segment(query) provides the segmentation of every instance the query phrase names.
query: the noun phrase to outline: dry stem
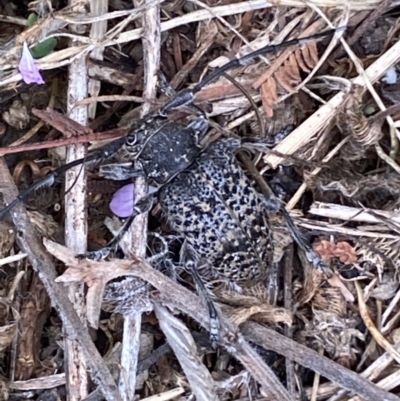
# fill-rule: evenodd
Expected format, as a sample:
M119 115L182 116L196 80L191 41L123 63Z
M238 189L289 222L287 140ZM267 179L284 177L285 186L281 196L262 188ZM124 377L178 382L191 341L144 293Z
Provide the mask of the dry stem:
M144 86L143 95L144 103L142 106L141 115L144 116L150 111L152 101L156 96L157 73L159 68L160 58L160 11L159 4L147 9L143 20L144 32L143 49L144 61ZM134 399L139 349L139 338L141 329L142 311L136 311L128 315L125 315L124 324L124 331L123 346L121 358L121 364L125 373L120 376L119 388L122 396L126 401ZM147 226L148 218L146 213L136 217L130 229L125 237L126 244L125 249L129 250L128 254L134 255L145 258L146 254L147 236ZM135 194L136 202L141 198L145 196L147 192L147 185L144 177L139 177L135 182ZM150 5L150 0L145 0L145 5Z
M87 218L86 195L86 175L84 166L78 166L68 171L65 176L65 186L66 190L65 201L65 244L78 255L87 251ZM87 365L81 349L78 343L70 338L68 327L63 327L65 335L65 365L67 380L67 389L69 401L81 401L88 393L88 386ZM69 117L85 127L88 121L87 106L74 108L76 102L87 97L88 76L85 57L72 62L69 67L67 103ZM68 287L69 297L82 321L86 323L84 285L80 283ZM66 152L66 164L86 156L86 144L74 144L67 147ZM70 0L72 4L80 0Z

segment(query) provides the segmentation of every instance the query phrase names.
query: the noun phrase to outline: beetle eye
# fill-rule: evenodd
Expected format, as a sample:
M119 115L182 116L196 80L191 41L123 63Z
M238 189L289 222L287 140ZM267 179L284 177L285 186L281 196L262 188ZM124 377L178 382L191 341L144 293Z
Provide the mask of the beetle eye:
M144 136L145 136L143 131L133 131L129 133L126 138L126 145L132 147L137 145L143 140Z
M128 135L126 139L126 145L130 146L134 146L137 142L137 137L136 133L132 133Z

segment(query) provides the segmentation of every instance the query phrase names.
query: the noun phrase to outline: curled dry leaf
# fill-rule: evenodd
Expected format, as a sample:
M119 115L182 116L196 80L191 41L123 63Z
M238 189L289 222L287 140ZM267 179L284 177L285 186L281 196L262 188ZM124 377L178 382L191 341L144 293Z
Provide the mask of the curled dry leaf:
M108 262L99 262L85 259L81 260L75 257L74 253L68 249L50 240L44 239L43 241L46 248L49 252L68 266L67 270L60 276L56 278L55 282L63 282L67 283L74 282L84 282L89 288L86 297L87 303L88 321L93 328L98 328L99 324L99 319L104 292L106 283L116 278L129 275L132 270L132 266L136 263L133 261L118 261L118 263Z
M255 285L248 288L244 288L242 292L231 291L223 288L219 288L214 291L217 297L221 308L231 321L238 325L250 320L263 324L275 324L282 323L286 325L291 326L293 318L291 313L287 309L268 304L269 295L267 289L262 285Z
M14 308L13 303L10 299L1 297L0 300L0 351L5 350L12 342L17 334L18 323L20 318L18 311Z
M97 283L105 283L119 277L123 276L132 275L132 267L138 262L133 260L125 261L118 260L117 263L94 261L85 259L81 260L77 258L74 252L63 246L45 238L44 237L43 243L48 252L67 265L68 267L62 275L56 278L56 282L63 282L67 283L74 282L85 282L89 288L90 287Z
M0 259L4 257L5 257L12 247L14 243L15 239L15 230L11 225L7 223L2 221L1 223L0 221Z
M239 307L233 308L225 305L221 307L221 308L228 317L230 321L237 325L244 323L250 320L255 321L259 323L265 324L267 323L271 324L275 324L282 323L288 326L292 326L292 317L289 311L288 311L283 308L275 307L271 305L265 304L261 304L248 307Z
M347 304L341 293L340 288L328 287L319 288L312 300L312 305L317 308L321 310L334 313L340 317L345 317L347 310Z
M3 120L10 126L19 130L22 130L26 128L30 120L29 112L26 106L19 100L15 100L12 104L8 110L3 112L2 115Z
M342 263L347 264L352 264L356 262L357 260L357 256L356 256L354 248L347 242L342 241L344 242L338 242L334 251L334 256L339 257L339 259Z
M399 286L398 282L394 281L390 280L392 281L384 282L379 284L370 292L370 296L382 301L392 299L395 295Z
M313 250L319 254L323 261L329 261L333 256L333 252L335 248L335 244L325 240L321 241L313 244Z

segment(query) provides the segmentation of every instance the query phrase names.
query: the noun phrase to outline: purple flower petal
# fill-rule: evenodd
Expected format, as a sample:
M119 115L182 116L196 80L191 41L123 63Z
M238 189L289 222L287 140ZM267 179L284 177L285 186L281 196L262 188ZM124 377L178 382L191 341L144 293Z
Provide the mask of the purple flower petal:
M132 215L134 207L135 201L134 188L134 184L128 184L119 189L114 195L110 203L110 208L113 213L119 217L126 218Z
M45 83L36 65L33 57L29 50L28 46L26 42L24 42L23 47L22 56L20 60L19 66L19 70L25 83L30 84L32 83L43 84Z

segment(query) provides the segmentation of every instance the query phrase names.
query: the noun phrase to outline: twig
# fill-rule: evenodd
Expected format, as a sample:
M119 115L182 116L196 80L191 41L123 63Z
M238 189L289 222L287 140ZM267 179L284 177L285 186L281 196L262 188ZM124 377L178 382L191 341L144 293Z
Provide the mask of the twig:
M371 223L381 223L382 221L370 213L368 209L364 209L352 207L329 203L319 202L314 202L311 206L308 212L311 214L328 218L344 220L345 221L355 221ZM395 222L400 223L400 212L392 211L374 210L370 211L378 214L387 218Z
M171 348L168 343L165 343L159 347L151 353L148 357L143 360L139 361L137 369L137 374L139 374L150 368L153 365L164 355L170 352L171 352Z
M23 294L19 312L20 316L18 320L19 325L18 336L14 337L17 342L15 366L15 375L10 376L18 380L27 380L34 376L35 368L40 361L37 350L40 346L40 338L43 332L44 325L50 313L50 309L49 300L43 283L36 272L33 272L29 286ZM31 361L31 363L26 363L26 361Z
M253 84L253 88L257 89L273 75L282 65L297 49L296 47L290 47L283 50L281 54L276 58L268 70L261 75ZM299 38L307 37L316 33L321 30L321 29L325 24L322 19L319 19L306 28L299 36ZM331 42L332 44L336 42L336 37L338 33L337 32ZM312 73L316 72L315 68ZM330 48L334 46L329 46Z
M400 398L383 390L354 372L349 370L325 357L320 355L315 351L295 342L272 330L252 322L248 322L243 325L242 331L248 339L256 343L266 349L274 351L318 373L346 389L359 395L369 401L383 400L390 401L399 401Z
M377 155L391 167L399 174L400 174L400 166L388 155L384 152L382 148L379 144L375 144L375 149L377 153ZM390 119L393 121L390 116L388 119ZM393 145L393 140L392 143Z
M147 9L143 19L144 32L143 30L144 76L143 102L141 113L142 117L150 111L152 101L156 96L156 90L157 76L160 60L160 45L161 41L160 22L160 11L159 4ZM124 374L120 376L119 386L122 397L127 401L134 399L134 395L136 383L136 374L139 352L139 340L141 327L142 313L140 310L124 316L124 333L121 363ZM136 217L130 229L124 238L125 248L129 250L131 254L144 258L146 256L147 236L147 226L148 218L147 213ZM135 182L135 192L136 202L147 193L147 185L144 177L139 177ZM151 0L145 0L145 4L149 4ZM130 329L134 330L132 334Z
M391 156L386 155L378 142L375 144L375 148L379 157L383 160L396 171L400 174L400 167L393 159L396 155L398 147L398 141L400 138L400 133L397 129L391 116L389 114L386 119L390 128L391 150ZM342 37L340 40L344 48L355 66L357 71L364 80L364 84L377 104L381 111L385 111L386 107L370 81L365 71L361 62L344 39ZM334 27L330 21L319 8L310 3L310 5L328 24L332 28Z
M294 88L294 91L298 91L301 89L308 91L305 86L314 76L321 67L336 46L339 40L343 35L344 31L337 31L327 47L326 47L324 52L313 69L301 83ZM339 27L346 26L348 25L349 13L349 9L345 6L345 11L342 19L340 22ZM284 101L290 94L280 98L279 101L280 102ZM313 4L306 0L306 4L312 9ZM309 90L310 94L311 96L311 92Z
M20 145L7 148L0 148L0 156L3 156L9 154L19 153L33 150L46 149L50 149L68 145L102 141L116 139L126 135L126 129L119 128L114 130L97 133L91 133L77 137L68 137L70 138L52 140L41 142Z
M384 0L378 4L375 9L373 9L370 13L356 29L351 36L351 37L346 40L349 46L351 46L357 42L360 37L364 34L366 30L370 29L373 23L388 9L392 2L392 0ZM337 60L344 52L343 48L339 48L331 55L330 60ZM354 24L352 20L350 20L350 25L358 25Z
M360 376L371 381L375 380L382 375L382 374L394 361L391 355L387 352L386 352L378 358L367 368L360 374ZM340 397L344 397L348 392L347 390L341 389L335 384L331 383L323 383L319 389L318 396L324 395L324 398L333 394L333 392L337 391L336 397L340 400ZM395 343L394 348L398 351L400 351L400 343Z
M99 21L93 23L91 27L90 35L90 39L95 41L99 41L103 40L107 30L107 20ZM90 3L91 13L96 16L105 14L108 10L108 0L91 0ZM88 85L88 93L91 97L95 97L99 94L101 86L101 82L94 79L90 79ZM103 53L104 49L100 47L94 49L90 55L90 57L96 60L103 60ZM90 119L94 119L96 114L97 103L89 104L89 109L88 111Z
M49 376L40 377L33 379L21 381L17 381L9 382L9 388L15 390L24 391L37 390L41 390L53 388L65 385L66 381L65 373L59 373L61 374L56 374Z
M286 209L289 210L293 209L294 207L300 199L302 195L303 195L307 188L307 184L306 183L302 183L302 184L286 205ZM350 139L349 135L348 137L346 137L327 154L322 161L322 163L326 163L330 161L339 151ZM312 176L316 176L322 169L322 167L316 167L311 173Z
M213 22L211 22L208 27L208 28L204 30L199 42L200 44L199 46L188 61L185 64L177 73L171 81L170 85L173 89L177 89L180 85L193 69L201 58L214 42L214 39L218 32L217 25Z
M39 122L20 138L9 145L11 147L15 147L21 145L27 141L32 137L41 129L44 124L43 121L39 121ZM53 108L54 106L56 95L58 88L58 79L54 79L51 86L51 94L48 106L48 108Z
M197 350L197 346L187 327L180 321L169 313L166 308L158 304L154 304L154 309L161 328L165 335L169 344L173 350L189 382L191 389L196 396L196 400L203 401L218 401L218 397L214 390L215 384L210 372L202 362Z
M320 375L319 373L315 373L314 379L313 382L312 391L310 399L310 401L317 401L317 396L318 390L320 383ZM323 355L324 350L322 346L320 346L319 350L319 354L322 355Z
M285 250L284 259L284 308L292 313L293 313L293 252L293 243ZM294 363L291 359L285 358L286 371L286 375L287 387L289 392L292 396L294 398L296 394L295 391L295 382ZM292 326L286 325L284 327L284 334L287 338L292 339L293 335L293 330Z
M376 327L369 315L360 284L358 281L355 281L356 290L357 290L359 310L360 310L360 314L366 326L370 332L372 336L379 345L388 352L397 363L400 363L400 354L393 345L390 344L383 336Z
M13 255L3 258L0 259L0 266L6 265L11 263L16 262L25 258L26 256L27 258L27 254L23 253L18 253L20 254Z
M96 17L71 17L68 12L55 13L55 18L48 20L46 28L43 27L44 23L38 24L17 36L16 45L10 52L4 55L3 60L19 59L15 55L21 51L22 43L29 37L28 43L32 44L43 38L43 32L47 33L46 37L52 37L51 33L63 28L67 23L74 24L86 24L108 19L119 18L124 15L135 14L135 18L139 17L147 7L137 9L111 13ZM141 38L143 34L143 28L123 32L111 40L105 40L103 43L90 44L87 37L76 35L76 42L88 43L82 46L76 46L65 52L65 49L54 52L38 61L38 67L42 70L47 70L69 65L76 59L84 56L98 47L108 47L133 41ZM287 6L305 8L303 0L276 0L272 1L258 0L250 0L245 2L236 3L234 7L228 5L212 7L212 13L222 17L275 6ZM324 7L343 8L347 3L350 10L365 10L374 9L382 0L368 0L361 2L357 0L313 0L315 5ZM160 31L164 32L180 26L195 22L203 21L214 17L206 10L199 10L162 23ZM6 77L0 81L0 86L20 81L23 77L18 72ZM4 71L16 67L16 62L13 66L7 62L2 64L0 59L0 70ZM160 1L152 0L152 6Z
M185 392L185 389L181 387L177 387L177 388L171 390L142 399L142 401L166 401L177 398L178 397Z
M132 311L132 313L124 316L122 349L121 354L121 370L119 380L119 387L120 393L124 401L134 401L134 396L136 384L136 373L140 346L141 320L142 312L140 311Z
M86 174L84 166L79 166L67 171L65 178L66 193L65 198L65 240L66 246L77 254L85 253L87 247L87 229L86 225L87 219L86 194ZM79 344L68 336L68 327L63 327L65 334L65 367L67 378L67 389L69 401L79 401L87 395L89 385L86 362ZM67 108L70 119L86 127L88 121L87 106L74 108L76 102L87 97L88 76L85 57L72 62L69 67L68 74ZM75 284L68 287L68 295L82 321L86 322L84 284ZM66 164L86 156L86 146L82 144L74 144L67 147L66 152ZM71 0L71 5L75 2L80 0Z
M78 341L80 345L89 369L92 373L92 379L98 384L102 391L105 398L109 401L122 401L120 397L115 383L105 363L96 348L86 328L81 321L66 293L64 285L54 282L57 276L55 268L50 258L38 241L39 236L34 226L27 218L26 213L21 212L23 206L19 205L12 211L11 216L14 224L18 231L17 242L20 249L29 256L28 258L33 268L38 274L44 285L51 300L52 306L55 307L64 325L68 330L68 336ZM3 159L0 159L0 182L2 182L5 203L10 203L17 197L18 193L11 176Z

